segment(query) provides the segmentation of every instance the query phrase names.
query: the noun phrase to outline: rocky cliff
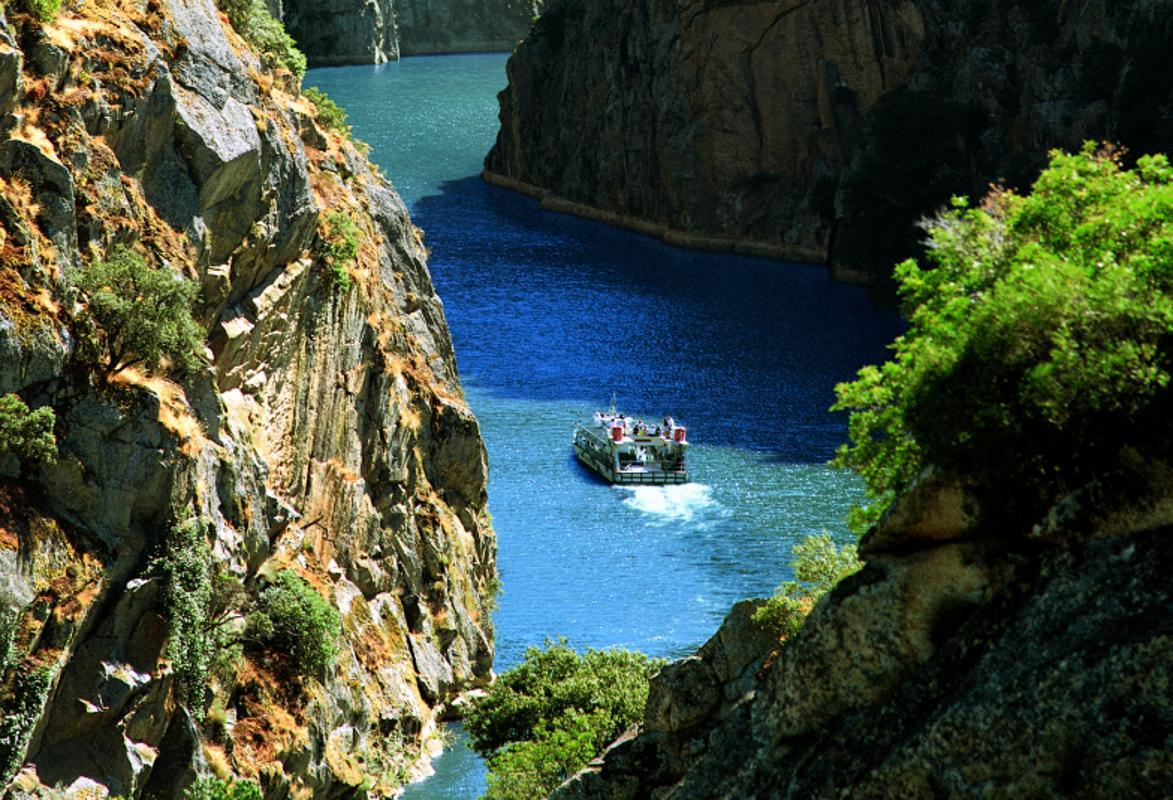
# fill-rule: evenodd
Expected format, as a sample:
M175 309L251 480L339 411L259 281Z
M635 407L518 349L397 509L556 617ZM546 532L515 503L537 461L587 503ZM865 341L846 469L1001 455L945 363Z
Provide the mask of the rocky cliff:
M508 64L509 86L500 96L501 133L486 161L486 178L541 196L547 207L578 212L661 236L671 243L830 263L842 277L875 282L912 251L920 235L913 224L957 194L981 195L991 180L1020 186L1036 175L1051 147L1077 148L1085 139L1114 139L1140 154L1173 148L1173 127L1167 110L1173 98L1173 81L1163 55L1173 49L1173 6L1166 0L1059 2L897 0L701 2L697 0L553 0Z
M267 797L386 796L405 780L433 736L438 708L461 688L488 680L492 655L488 610L495 581L495 539L486 513L486 461L476 422L463 400L441 302L433 290L420 237L394 190L348 139L321 127L292 75L267 69L208 0L103 1L66 8L49 24L7 8L0 28L0 391L54 412L57 456L45 463L22 460L0 446L0 776L9 796L177 797L198 774L256 779ZM170 588L158 566L183 519L199 520L211 558L192 568L237 589L228 609L245 608L286 569L341 613L341 648L320 674L300 674L281 652L245 639L237 652L215 653L207 702L180 702L173 646L181 628L204 636L215 621L177 619L163 601ZM207 338L195 370L124 370L103 382L93 368L93 320L75 286L80 271L118 246L199 286L194 313ZM332 220L348 218L355 255L332 270L325 261Z
M1095 488L1064 500L1042 525L1026 530L989 529L973 521L962 491L928 480L911 492L860 546L867 565L822 599L793 639L781 643L751 622L754 601L737 605L714 637L696 655L671 664L654 679L642 727L629 732L552 796L558 800L681 798L1163 797L1173 777L1173 593L1169 590L1173 551L1166 474L1162 493L1127 510L1107 508Z
M511 51L525 35L541 5L541 0L496 0L488 3L471 0L370 0L362 3L332 1L324 3L305 0L283 0L279 13L313 66L345 64L380 63L406 55L487 51Z

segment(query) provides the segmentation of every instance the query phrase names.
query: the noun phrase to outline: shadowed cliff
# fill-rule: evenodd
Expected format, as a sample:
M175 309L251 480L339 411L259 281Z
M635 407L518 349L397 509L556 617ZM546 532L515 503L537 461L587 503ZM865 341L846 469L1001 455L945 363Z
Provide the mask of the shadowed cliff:
M541 0L494 0L490 2L472 2L466 0L381 0L360 4L349 2L310 2L306 0L279 0L277 11L313 66L348 64L376 64L410 55L489 51L510 52L525 35L541 6Z
M1037 174L1050 147L1077 148L1086 139L1118 141L1138 154L1173 147L1173 79L1163 60L1173 44L1173 6L1166 0L1059 2L892 0L838 3L792 0L738 3L554 0L508 63L509 86L501 94L501 131L486 161L486 177L543 196L546 207L590 215L652 233L672 243L829 263L841 278L882 283L897 260L914 254L921 236L914 224L957 194L979 196L991 181L1022 187Z

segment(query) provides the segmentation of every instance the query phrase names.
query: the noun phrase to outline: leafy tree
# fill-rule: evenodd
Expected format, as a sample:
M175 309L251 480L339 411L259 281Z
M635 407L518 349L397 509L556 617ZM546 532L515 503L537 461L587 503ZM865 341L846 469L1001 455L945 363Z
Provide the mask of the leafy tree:
M197 291L193 283L165 269L157 269L147 265L141 256L126 247L116 246L105 260L96 260L82 270L76 284L88 299L88 311L101 328L107 357L102 376L107 379L122 370L139 363L156 371L165 357L175 366L191 369L199 365L196 354L203 343L203 332L190 315L190 307Z
M832 589L839 581L858 570L861 566L853 544L838 548L828 533L817 536L809 536L793 547L795 580L781 584L775 595L754 613L754 621L787 638L796 633L807 615L821 596Z
M488 799L492 800L517 800L546 797L558 784L582 767L625 729L642 717L651 676L665 663L638 653L616 649L578 654L563 639L527 649L523 662L501 674L484 696L474 701L464 720L475 749L488 759L490 771Z
M23 755L36 725L44 710L46 700L53 683L54 672L49 668L41 667L33 669L17 669L4 695L0 697L0 783L7 785L20 767Z
M206 536L207 521L197 518L189 518L175 525L168 533L161 556L154 563L154 569L163 579L163 603L170 628L167 653L173 664L181 700L200 718L207 693L208 674L218 644L209 633L209 613L212 600L212 559Z
M310 586L292 570L285 569L278 574L274 583L259 594L256 610L248 617L248 630L251 637L265 645L288 653L298 671L308 674L320 673L338 657L341 620L338 611L330 605Z
M54 433L55 415L51 408L43 407L31 412L21 398L15 394L0 395L0 454L9 453L27 461L36 462L54 461L58 453Z
M263 0L217 0L217 6L227 15L234 30L255 48L269 67L286 68L298 82L303 78L307 65L306 58L280 22L272 16Z
M151 569L163 580L163 604L170 628L167 653L173 664L180 699L198 719L204 719L204 709L212 681L230 689L241 652L241 635L231 624L242 619L252 604L252 598L237 578L216 572L207 537L210 523L204 518L186 518L168 530L159 556L152 562Z
M1117 152L1088 145L1077 155L1056 152L1027 197L996 189L974 209L961 200L927 224L929 265L906 261L896 268L910 327L894 344L892 361L862 369L856 381L839 385L836 409L850 410L850 444L841 448L835 462L861 472L873 503L854 517L859 528L871 523L930 464L971 480L983 508L1002 519L1031 520L1072 489L1119 470L1129 456L1166 453L1171 445L1169 388L1173 337L1173 173L1165 156L1146 156L1126 170Z
M317 119L327 128L335 131L345 136L349 136L351 131L347 121L346 111L333 100L323 91L316 87L311 86L303 90L302 95L315 106L317 113Z
M606 726L601 712L585 715L571 710L550 723L540 722L535 729L533 739L508 745L488 758L487 790L483 800L530 800L547 797L553 789L584 767L599 752L596 731Z

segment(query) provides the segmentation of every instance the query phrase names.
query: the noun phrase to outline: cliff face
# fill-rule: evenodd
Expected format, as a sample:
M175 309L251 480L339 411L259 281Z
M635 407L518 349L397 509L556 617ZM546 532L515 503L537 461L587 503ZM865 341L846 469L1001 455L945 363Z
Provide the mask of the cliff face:
M614 223L629 224L678 244L730 249L831 263L844 276L874 281L914 248L915 220L938 209L952 194L981 194L990 181L1024 182L1035 175L1050 147L1077 148L1086 139L1109 138L1140 152L1167 150L1173 143L1173 128L1163 111L1173 97L1173 79L1161 60L1173 42L1173 14L1168 0L1022 3L1005 0L941 3L936 0L725 2L553 0L508 64L509 86L500 96L501 133L486 161L487 177L543 196L553 208L604 211Z
M306 0L284 0L281 12L287 27L313 66L365 63L380 63L406 55L484 51L511 51L525 35L541 5L541 0L495 0L489 3L465 0L373 0L357 5L352 2L310 2Z
M1094 491L1064 501L1049 522L1031 532L984 529L969 522L955 490L922 486L861 545L867 566L823 597L794 639L778 643L750 621L756 602L736 605L717 634L694 656L668 665L653 682L643 726L626 734L596 763L562 786L552 797L562 800L645 798L918 797L1154 797L1166 795L1173 768L1168 755L1173 732L1173 603L1168 576L1173 560L1167 498L1116 515L1088 504Z
M176 798L199 772L257 778L269 797L386 794L403 781L433 734L437 709L458 690L489 678L492 654L487 606L495 583L495 541L485 509L486 462L477 424L463 401L441 303L433 289L419 236L394 190L349 141L319 127L290 77L268 72L207 0L164 0L158 3L89 2L45 25L11 13L0 19L0 110L6 135L0 145L0 393L18 392L30 406L52 408L59 451L55 462L30 465L0 451L0 720L0 771L13 797L74 796L88 786L99 796ZM167 655L177 630L161 599L165 586L153 562L184 515L205 521L215 575L236 580L253 596L282 569L292 569L342 614L341 653L320 676L292 674L281 655L248 645L210 674L211 705L190 711L178 703L175 667ZM196 319L208 334L204 366L173 380L126 369L105 386L94 377L86 350L86 311L72 287L81 266L117 244L130 246L148 261L198 282ZM344 282L333 277L320 256L332 214L354 222L358 250Z
M406 55L484 51L498 51L511 52L527 33L542 4L542 0L496 0L490 4L473 0L400 0L397 10L401 54Z
M397 30L395 4L390 0L371 0L361 3L332 0L328 2L306 2L302 0L284 0L281 18L312 66L322 66L348 64L376 64L398 59L400 54L399 34Z

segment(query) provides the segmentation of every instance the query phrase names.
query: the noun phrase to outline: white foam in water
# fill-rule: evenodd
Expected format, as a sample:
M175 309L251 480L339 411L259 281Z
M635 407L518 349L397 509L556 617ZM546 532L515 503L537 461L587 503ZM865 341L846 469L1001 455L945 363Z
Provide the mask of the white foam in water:
M617 487L630 494L623 501L626 506L665 522L672 521L691 521L700 513L717 505L717 501L712 497L712 488L708 485L690 483L681 485L663 486L649 486Z

